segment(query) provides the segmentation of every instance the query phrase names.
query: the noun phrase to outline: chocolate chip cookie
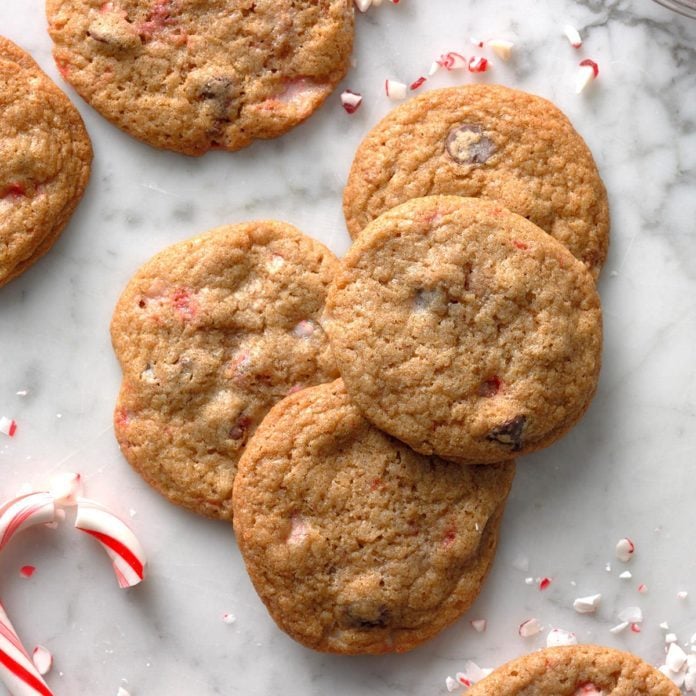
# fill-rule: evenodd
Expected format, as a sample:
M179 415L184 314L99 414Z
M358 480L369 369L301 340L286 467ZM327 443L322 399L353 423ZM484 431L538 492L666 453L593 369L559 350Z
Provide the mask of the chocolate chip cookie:
M514 212L530 220L567 246L597 277L607 254L609 227L607 195L591 154L583 140L565 116L553 104L537 96L500 86L479 84L430 91L398 107L371 130L356 153L344 195L344 210L349 232L354 239L373 218L408 199L436 194L448 194L497 200Z
M460 616L476 598L493 559L502 512L514 475L514 463L466 467L419 455L369 424L350 400L340 379L290 396L273 407L253 437L241 459L234 487L235 532L249 573L256 588L276 623L296 640L313 649L344 654L398 652L409 650L431 637Z
M509 662L475 685L467 693L471 696L679 696L682 692L667 677L635 655L610 648L593 645L575 645L540 650Z
M89 178L92 158L91 142L78 112L66 97L26 52L5 38L0 37L0 192L0 286L18 276L51 248L68 222L83 194Z
M326 328L347 390L370 422L421 452L467 463L494 462L545 447L569 430L585 411L596 389L600 367L602 335L600 302L591 273L563 245L530 222L493 202L449 196L434 196L409 201L380 216L363 231L345 257L328 295Z
M289 393L313 384L336 379L337 373L328 341L320 324L327 287L337 268L337 261L329 250L285 223L266 221L223 227L165 249L141 267L118 300L111 326L113 345L123 371L123 381L114 416L115 434L126 458L150 484L175 503L211 517L230 519L232 484L238 460L246 444L270 407Z
M93 107L123 130L151 145L197 156L212 148L239 150L254 140L279 136L307 118L319 107L347 72L353 37L353 0L88 0L47 0L47 12L56 62L63 75Z

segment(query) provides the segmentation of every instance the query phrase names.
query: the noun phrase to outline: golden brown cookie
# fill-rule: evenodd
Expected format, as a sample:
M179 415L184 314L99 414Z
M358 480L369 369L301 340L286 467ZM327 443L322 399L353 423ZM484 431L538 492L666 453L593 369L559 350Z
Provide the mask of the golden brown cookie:
M175 503L212 517L230 519L232 486L238 460L248 440L271 406L288 394L310 385L334 379L337 375L328 341L319 323L329 282L338 268L335 256L326 248L286 223L263 221L223 227L165 249L141 267L125 289L115 309L111 327L113 345L123 371L123 381L114 418L116 436L126 458L150 484Z
M584 262L596 278L606 257L609 231L608 203L606 193L590 151L563 113L545 99L501 86L479 84L437 90L426 93L398 107L371 130L357 151L344 194L344 211L350 235L355 238L370 221L391 208L412 198L440 194L480 197L501 202L504 206L530 220L567 246L576 257Z
M83 194L89 178L92 156L91 144L80 115L67 98L26 52L5 38L0 37L0 224L0 286L18 276L51 248L66 225Z
M471 696L678 696L682 693L670 680L656 669L632 654L605 647L593 645L574 645L540 650L508 662L471 688L467 693Z
M48 29L55 44L54 55L60 71L88 103L120 128L151 145L197 156L212 148L239 150L254 140L279 136L307 118L319 107L347 72L353 37L353 0L79 0L47 0Z
M340 379L293 395L274 406L253 437L241 459L234 487L235 532L251 579L274 620L291 636L312 649L345 654L399 652L410 650L437 633L467 610L478 594L494 557L501 515L514 475L514 463L466 467L419 455L369 424L350 400Z
M600 301L591 274L564 246L530 222L492 202L448 196L436 196L411 200L380 216L365 229L345 256L328 295L326 328L348 393L371 422L418 451L468 463L493 462L546 447L570 429L586 410L597 386L601 357L602 334Z

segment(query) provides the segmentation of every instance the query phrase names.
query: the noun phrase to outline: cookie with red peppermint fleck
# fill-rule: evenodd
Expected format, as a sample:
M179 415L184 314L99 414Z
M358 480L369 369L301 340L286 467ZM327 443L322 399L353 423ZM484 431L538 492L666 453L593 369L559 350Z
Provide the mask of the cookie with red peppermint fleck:
M198 156L211 149L239 150L257 139L278 137L307 118L319 107L347 72L354 34L353 2L349 0L66 0L46 0L49 32L54 42L54 57L62 74L89 104L120 128L150 145Z
M467 693L473 696L677 696L682 692L670 679L635 655L611 648L595 645L574 645L540 650L511 661L498 668L487 677L470 688Z
M498 85L477 84L431 91L401 105L376 125L363 141L356 154L344 193L344 211L350 235L355 239L369 222L391 208L412 198L438 194L456 195L497 200L514 212L527 218L567 246L597 277L606 258L609 235L609 217L606 191L588 147L564 114L550 102L540 97Z
M0 164L0 287L18 276L50 249L60 236L82 196L89 178L92 158L91 143L79 113L64 94L25 51L5 38L0 38Z
M114 415L115 434L124 455L144 479L173 502L207 516L228 519L232 516L231 493L237 462L247 442L272 405L294 391L338 377L321 319L328 286L337 269L337 260L329 250L290 225L270 220L222 227L163 250L139 269L117 302L111 325L112 342L124 376Z
M532 223L491 201L451 196L435 196L410 200L370 222L347 253L329 291L325 325L347 390L370 422L420 452L466 463L495 462L546 447L567 432L585 412L596 389L601 363L602 331L600 302L592 275L563 245Z
M371 425L351 401L341 379L291 395L273 407L255 433L241 459L234 487L234 524L238 543L254 586L280 628L301 643L316 650L347 654L399 652L410 650L430 638L461 616L475 601L493 561L503 509L514 477L514 463L464 467L433 457L421 456Z

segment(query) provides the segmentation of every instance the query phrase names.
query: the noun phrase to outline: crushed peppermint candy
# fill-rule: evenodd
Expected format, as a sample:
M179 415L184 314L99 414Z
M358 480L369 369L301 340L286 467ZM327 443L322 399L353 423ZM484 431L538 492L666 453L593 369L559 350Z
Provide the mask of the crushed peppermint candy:
M622 632L629 626L629 622L622 622L618 624L609 629L610 633L614 634L618 634Z
M119 688L116 696L130 696L130 692L125 689L126 688L120 687Z
M352 114L357 111L362 103L363 99L362 95L349 90L344 90L340 96L341 102L344 109L348 114Z
M487 42L488 45L501 60L506 61L510 59L514 45L513 42L502 39L492 39Z
M672 633L667 633L665 636L665 643L668 645L672 643L676 643L677 642L677 638L676 634Z
M659 624L659 626L660 628L665 631L669 631L669 625L667 622L663 622Z
M224 612L222 616L222 621L226 624L232 624L236 622L236 618L233 614L228 612Z
M530 618L525 621L519 626L518 631L519 635L524 638L531 637L538 634L543 630L543 626L540 623L537 618Z
M577 613L594 613L601 602L602 594L595 594L575 599L573 603L573 607Z
M414 91L421 87L427 80L427 78L423 76L421 76L418 78L408 86L411 91Z
M631 579L632 577L632 573L629 571L623 571L619 576L620 579Z
M642 594L646 593L648 589L646 585L642 583L638 585L637 591Z
M618 615L618 619L622 622L627 622L633 624L637 624L643 622L643 616L641 608L635 606L631 606L620 611Z
M17 430L17 424L15 420L2 416L0 419L0 433L13 438Z
M626 537L621 539L617 542L615 550L616 556L621 562L628 562L632 557L635 551L635 543L629 538Z
M551 630L547 636L546 643L547 647L556 647L561 646L576 645L578 641L575 633L558 628L555 628Z
M462 70L467 68L467 59L459 53L453 52L449 52L442 55L436 62L440 67L448 71Z
M34 649L32 655L32 660L37 670L42 676L47 674L51 669L53 662L53 657L50 651L46 648L38 644Z
M639 624L637 623L632 623L630 626L630 630L635 633L639 633L641 632L641 628Z
M688 596L688 592L684 591L681 591L677 592L677 598L681 600L686 600Z
M484 619L478 619L476 620L472 620L470 623L474 630L480 633L485 631L487 626L487 621Z
M540 579L539 584L538 586L540 591L546 590L550 585L552 581L552 578L544 577Z
M456 680L450 676L447 676L445 682L447 690L451 693L460 688L460 684Z
M359 11L363 13L367 11L372 4L372 0L355 0L355 4Z
M577 29L573 26L569 24L563 25L563 32L573 48L580 48L582 45L582 39Z
M464 672L458 672L455 676L458 683L464 686L468 687L480 681L489 675L494 670L490 668L482 668L472 661L466 661L464 667Z
M594 81L598 77L599 73L598 63L589 59L586 59L580 62L580 68L577 75L575 86L576 94L582 93L590 83Z
M407 92L407 85L398 81L387 79L385 82L385 92L387 97L392 100L397 101L405 99Z
M78 473L72 472L66 472L55 475L51 480L49 487L50 492L56 500L57 504L65 506L76 506L78 498L82 496L83 492L82 476Z
M32 577L36 571L36 567L32 565L26 565L21 567L19 572L21 577L28 579Z
M469 72L474 73L482 73L487 71L489 66L488 60L484 57L477 57L475 56L470 58L468 64L468 68Z
M680 672L687 662L687 656L683 649L676 643L671 643L668 650L665 660L665 663L671 672Z
M525 579L525 583L528 585L530 585L534 584L534 578L532 577L526 577Z

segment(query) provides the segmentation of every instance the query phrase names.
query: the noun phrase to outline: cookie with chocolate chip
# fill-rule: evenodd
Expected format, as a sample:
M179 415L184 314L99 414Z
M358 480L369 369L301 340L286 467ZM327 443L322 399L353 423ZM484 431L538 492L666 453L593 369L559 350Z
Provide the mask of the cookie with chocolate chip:
M469 689L470 696L678 696L682 692L673 682L659 671L633 654L598 645L574 645L540 650L508 662Z
M80 115L68 99L25 51L5 38L0 37L0 193L0 286L18 276L52 247L67 224L82 196L89 178L92 158L91 144Z
M140 268L118 300L111 326L113 345L124 375L114 417L115 433L124 456L145 479L171 501L211 517L230 519L232 486L238 460L249 439L272 405L290 393L317 383L333 380L338 376L328 342L320 323L328 286L337 269L337 260L327 248L285 223L266 221L223 227L165 249Z
M372 221L349 249L328 293L326 325L340 372L352 398L372 423L421 452L467 463L493 462L546 447L570 429L585 412L595 391L600 368L602 337L600 302L591 273L564 246L530 222L493 202L449 196L436 196L410 200Z
M346 654L400 652L410 650L437 633L464 613L476 598L493 561L503 509L514 475L514 463L464 467L433 457L422 456L372 426L352 403L340 379L289 396L271 409L242 456L234 486L234 524L239 546L255 587L277 624L296 640L315 650Z
M120 128L151 145L192 155L200 155L211 149L239 150L257 139L278 137L307 118L320 106L347 72L354 33L353 0L112 0L46 0L49 30L54 43L54 56L61 73L94 108Z
M597 278L605 259L608 245L609 221L607 195L593 158L584 141L561 111L545 99L501 86L479 84L431 91L401 105L375 126L363 141L356 153L344 195L344 212L350 234L354 239L369 222L391 208L412 198L438 194L456 195L497 200L514 212L530 220L568 247Z

